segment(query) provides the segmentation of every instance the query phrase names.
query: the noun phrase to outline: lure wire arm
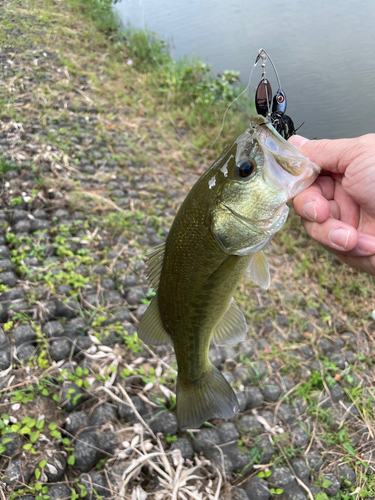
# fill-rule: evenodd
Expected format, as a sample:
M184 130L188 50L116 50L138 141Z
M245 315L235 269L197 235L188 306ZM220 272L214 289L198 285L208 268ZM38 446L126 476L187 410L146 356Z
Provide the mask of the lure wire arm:
M270 56L266 50L262 48L259 51L255 61L255 65L257 64L260 59L262 59L263 63L262 62L262 67L265 68L265 63L266 65L267 60L269 60L275 73L277 80L279 88L281 88L281 85L278 73L274 64ZM265 69L264 71L264 76L265 74Z

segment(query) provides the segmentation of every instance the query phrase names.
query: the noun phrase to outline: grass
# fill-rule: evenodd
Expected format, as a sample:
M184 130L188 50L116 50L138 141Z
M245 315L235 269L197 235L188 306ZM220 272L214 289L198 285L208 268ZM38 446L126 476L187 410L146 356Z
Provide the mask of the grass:
M106 34L107 36L112 37L116 35L120 22L112 8L113 0L69 0L70 6L84 15L88 20L92 22L98 30Z
M221 128L222 118L227 106L242 89L238 82L238 73L228 70L217 76L213 76L208 65L197 59L184 59L174 62L169 53L168 45L154 33L147 30L143 31L127 26L118 31L118 21L111 9L111 1L69 0L70 7L79 12L83 11L86 16L92 19L104 36L96 41L101 47L104 43L109 52L106 61L98 63L109 77L106 84L98 86L97 90L104 93L116 106L131 105L136 112L150 116L154 115L169 122L178 130L184 129L194 131L195 140L192 145L198 154L210 146ZM222 133L223 141L215 146L216 154L222 147L222 143L229 143L246 128L254 111L253 101L243 96L238 104L231 107L228 112L228 118ZM95 60L83 70L74 63L74 57L65 57L70 72L83 75L96 75L98 62ZM92 47L92 40L82 40L82 50L88 41ZM124 58L133 64L124 66ZM108 39L115 43L108 44Z

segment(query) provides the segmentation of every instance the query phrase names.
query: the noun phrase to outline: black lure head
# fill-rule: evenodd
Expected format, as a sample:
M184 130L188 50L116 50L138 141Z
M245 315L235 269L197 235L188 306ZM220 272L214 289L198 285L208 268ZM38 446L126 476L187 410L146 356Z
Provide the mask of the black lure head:
M273 112L285 113L286 111L287 106L287 102L285 93L282 88L279 88L273 98L272 111Z
M296 131L292 120L289 116L285 114L287 106L287 101L285 93L282 88L279 88L273 98L271 118L272 124L279 134L286 140L290 137L295 134Z

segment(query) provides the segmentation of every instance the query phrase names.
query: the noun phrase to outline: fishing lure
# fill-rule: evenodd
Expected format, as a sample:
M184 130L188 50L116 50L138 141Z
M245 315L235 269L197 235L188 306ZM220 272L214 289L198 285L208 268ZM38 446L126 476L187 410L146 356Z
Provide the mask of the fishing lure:
M262 76L257 88L255 96L255 101L257 113L265 117L269 117L272 125L283 138L287 140L290 137L296 133L297 129L296 130L292 119L286 114L287 102L286 95L281 86L278 74L270 56L264 49L261 49L256 59L255 66L260 59L262 60ZM266 77L266 73L265 68L267 59L269 60L274 70L278 83L279 88L272 99L272 89L270 83Z

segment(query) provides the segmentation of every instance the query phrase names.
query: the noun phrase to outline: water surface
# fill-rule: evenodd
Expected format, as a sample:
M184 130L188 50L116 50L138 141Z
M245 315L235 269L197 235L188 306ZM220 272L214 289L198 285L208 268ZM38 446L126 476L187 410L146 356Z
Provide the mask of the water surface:
M259 48L264 47L270 54L278 70L282 85L288 97L288 112L296 126L305 121L299 133L308 137L328 138L353 137L375 131L375 2L371 0L288 0L261 0L257 1L221 0L124 0L114 5L125 25L128 21L139 28L146 26L167 40L172 41L172 55L176 58L197 55L211 64L215 73L228 69L239 70L242 81L247 80ZM257 68L252 81L253 90L259 82L261 71ZM277 86L269 66L267 73L276 92Z

